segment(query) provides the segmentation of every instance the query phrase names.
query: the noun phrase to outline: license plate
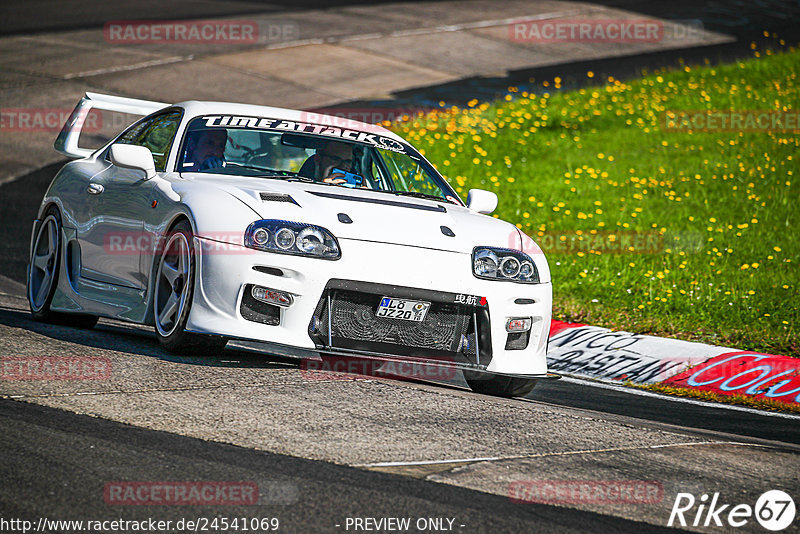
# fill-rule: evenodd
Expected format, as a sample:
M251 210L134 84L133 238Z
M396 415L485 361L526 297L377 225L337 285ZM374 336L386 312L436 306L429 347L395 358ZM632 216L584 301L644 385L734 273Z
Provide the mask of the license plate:
M431 302L401 299L389 297L383 297L381 300L376 312L376 317L381 317L411 321L420 322L424 321L426 315L431 305Z

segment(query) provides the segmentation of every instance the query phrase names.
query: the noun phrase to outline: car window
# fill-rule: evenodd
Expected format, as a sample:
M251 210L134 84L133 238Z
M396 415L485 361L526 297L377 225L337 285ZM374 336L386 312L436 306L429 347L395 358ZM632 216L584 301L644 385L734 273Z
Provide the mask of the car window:
M117 143L138 145L147 147L152 153L157 171L165 171L168 155L181 118L181 111L175 110L151 117L138 123L124 133L117 139Z
M185 131L176 168L179 172L206 173L221 175L292 179L304 178L345 187L357 187L401 195L430 197L460 204L455 192L430 164L410 146L394 139L365 132L267 118L215 116L201 116L190 121ZM330 178L320 174L338 172L342 177ZM325 152L332 142L334 153Z
M295 173L299 171L303 163L313 154L313 150L281 145L280 136L249 130L232 130L228 131L228 140L224 153L224 158L227 162L243 164L248 166L289 171Z
M443 191L432 176L415 160L407 155L394 152L389 150L377 149L383 160L388 171L390 180L393 184L396 191L412 192L435 196L443 196Z

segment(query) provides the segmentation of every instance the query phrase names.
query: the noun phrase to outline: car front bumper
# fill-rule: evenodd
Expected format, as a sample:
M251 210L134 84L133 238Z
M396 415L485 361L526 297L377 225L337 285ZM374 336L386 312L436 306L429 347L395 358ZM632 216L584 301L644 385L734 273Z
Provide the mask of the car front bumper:
M526 284L478 279L472 276L472 255L416 247L340 239L341 258L335 261L258 251L195 237L195 250L199 250L193 300L186 328L192 332L220 335L231 338L271 343L276 347L294 348L297 355L328 354L358 354L374 358L410 358L510 375L547 377L546 350L552 310L551 283ZM463 344L456 339L450 350L434 351L402 342L402 338L388 339L389 343L370 344L364 335L346 347L327 326L330 315L321 314L332 292L356 294L409 298L432 302L434 307L472 318L456 336L465 336ZM252 285L292 294L291 306L280 308L273 324L245 318L242 303ZM509 318L531 318L531 328L524 350L507 350L509 339L505 324ZM361 313L359 321L369 327L377 326L367 304L352 313ZM437 328L432 315L427 325L392 320L413 334L413 328Z

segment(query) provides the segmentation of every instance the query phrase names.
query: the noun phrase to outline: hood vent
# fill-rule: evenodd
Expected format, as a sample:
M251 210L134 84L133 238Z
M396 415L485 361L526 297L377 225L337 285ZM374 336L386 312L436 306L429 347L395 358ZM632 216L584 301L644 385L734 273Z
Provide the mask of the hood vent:
M270 192L260 192L259 195L262 201L267 202L283 202L292 203L299 206L299 205L290 195L282 193Z

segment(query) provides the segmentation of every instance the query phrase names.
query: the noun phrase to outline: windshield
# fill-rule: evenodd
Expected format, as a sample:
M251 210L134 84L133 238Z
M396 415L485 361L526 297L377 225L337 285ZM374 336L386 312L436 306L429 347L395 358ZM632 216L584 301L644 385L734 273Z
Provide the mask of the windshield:
M408 196L429 197L462 204L452 189L440 175L410 146L379 134L326 126L266 118L221 116L202 116L191 121L185 133L178 162L178 171L223 174L238 176L303 180L345 187L384 191Z

